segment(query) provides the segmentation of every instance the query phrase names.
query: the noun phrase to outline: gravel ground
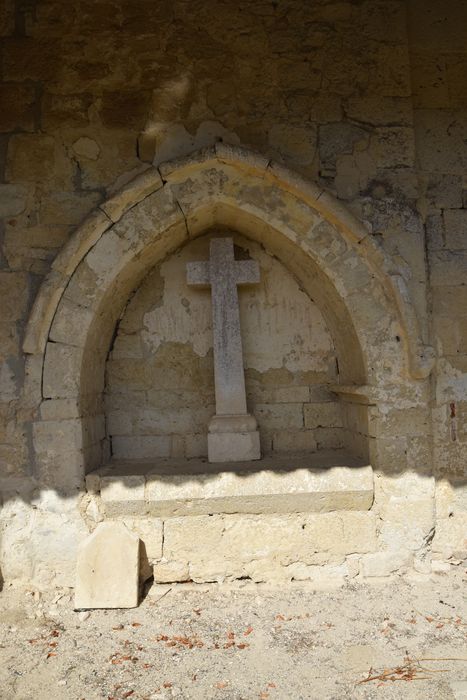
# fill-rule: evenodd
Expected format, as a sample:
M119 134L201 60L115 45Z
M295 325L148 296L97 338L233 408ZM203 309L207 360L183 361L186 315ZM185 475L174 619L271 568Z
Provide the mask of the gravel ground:
M264 700L340 700L344 698L462 699L467 698L467 574L460 567L451 573L434 575L429 581L398 578L389 583L368 585L354 583L335 590L314 590L301 584L275 588L251 584L198 586L194 585L152 586L138 609L74 612L70 592L40 596L30 591L6 588L0 595L0 700L108 700L181 699Z

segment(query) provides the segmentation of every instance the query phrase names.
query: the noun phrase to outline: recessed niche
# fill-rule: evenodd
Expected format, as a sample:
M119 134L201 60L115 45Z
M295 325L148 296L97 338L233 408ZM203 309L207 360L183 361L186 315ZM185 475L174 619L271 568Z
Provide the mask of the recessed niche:
M346 410L331 389L338 381L338 361L332 337L321 311L286 266L260 244L233 232L216 230L187 244L153 268L130 299L116 329L113 345L107 361L105 398L107 435L114 460L200 459L207 458L207 426L215 411L212 323L211 318L211 290L187 286L186 267L187 262L209 259L209 240L214 235L234 236L236 259L255 259L261 267L260 284L238 288L248 410L258 419L262 453L265 457L294 452L316 453L321 451L342 450L347 445L348 431L344 426Z

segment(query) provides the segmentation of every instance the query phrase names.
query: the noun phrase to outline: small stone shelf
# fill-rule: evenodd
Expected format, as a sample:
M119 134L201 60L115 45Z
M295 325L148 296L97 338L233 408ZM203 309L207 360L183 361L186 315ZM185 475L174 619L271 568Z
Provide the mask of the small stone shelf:
M129 515L136 516L147 515L164 517L196 515L246 513L255 514L270 513L325 512L340 510L366 511L371 508L374 496L373 468L345 455L337 457L336 453L324 454L319 453L310 455L288 455L264 459L259 462L212 465L203 460L159 460L155 462L113 462L87 475L86 482L89 491L100 494L106 515L111 517Z

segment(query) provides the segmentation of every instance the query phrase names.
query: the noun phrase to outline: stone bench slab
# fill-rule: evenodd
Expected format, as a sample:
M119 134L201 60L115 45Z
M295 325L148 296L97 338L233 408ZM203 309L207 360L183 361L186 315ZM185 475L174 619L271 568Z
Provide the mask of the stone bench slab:
M273 460L262 460L260 469L257 462L250 468L228 465L215 469L209 465L193 462L190 469L179 465L170 469L167 463L156 465L109 465L89 475L87 481L94 491L99 491L107 516L113 517L126 514L159 516L163 517L228 513L252 513L327 512L337 510L370 510L374 496L373 470L371 466L331 466L327 468L306 467L306 458L289 459L288 462Z

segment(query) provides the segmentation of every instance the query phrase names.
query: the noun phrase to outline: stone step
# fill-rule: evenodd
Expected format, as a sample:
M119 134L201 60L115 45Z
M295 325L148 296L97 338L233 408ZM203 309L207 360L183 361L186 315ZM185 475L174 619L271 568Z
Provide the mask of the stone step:
M293 458L288 455L286 460L270 459L259 462L236 464L210 465L200 460L192 460L188 463L172 463L168 460L157 465L146 463L117 463L108 465L88 475L86 480L89 491L99 493L108 518L126 515L147 515L165 517L241 513L258 514L269 513L326 512L338 510L366 511L372 507L374 495L373 468L368 465L357 465L351 458L345 459L349 463L326 467L310 466L313 462L308 456Z

